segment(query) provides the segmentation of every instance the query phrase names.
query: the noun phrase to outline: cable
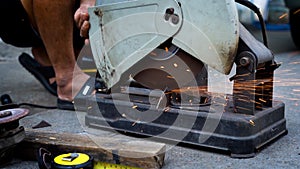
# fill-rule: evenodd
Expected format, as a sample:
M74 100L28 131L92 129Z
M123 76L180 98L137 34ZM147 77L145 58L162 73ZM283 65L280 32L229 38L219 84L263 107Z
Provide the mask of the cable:
M49 106L34 104L28 103L24 103L14 104L11 98L8 94L2 94L0 98L1 104L5 106L6 105L13 105L13 107L17 107L26 106L38 108L49 109L57 109L57 107L55 106Z
M47 106L35 104L27 103L19 103L21 104L16 104L21 107L22 106L26 106L38 108L47 109L57 109L57 106Z
M256 13L259 19L260 25L261 25L263 40L265 46L268 47L268 43L266 31L266 27L263 16L262 15L258 7L251 2L247 0L235 0L235 2L236 2L247 7Z

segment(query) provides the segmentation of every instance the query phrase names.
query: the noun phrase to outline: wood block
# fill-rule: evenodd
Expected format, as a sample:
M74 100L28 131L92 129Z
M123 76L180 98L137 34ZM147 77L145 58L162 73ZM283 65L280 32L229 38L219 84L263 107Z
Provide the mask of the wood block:
M20 125L25 127L26 138L20 143L16 150L16 155L23 159L30 160L37 160L37 150L42 147L47 149L52 152L54 156L64 153L81 152L93 156L96 162L105 162L134 167L160 169L164 163L166 144L149 141L132 137L129 137L116 132L112 132L92 129L90 129L83 125L86 113L78 112L55 110L50 110L48 111L40 112L26 117L20 120ZM37 124L41 124L41 122L49 124L43 127L34 129Z
M38 130L29 129L25 129L26 133L26 137L24 141L20 143L16 150L18 157L24 158L28 160L35 160L37 156L37 151L40 147L44 147L50 151L54 154L68 153L71 152L81 152L86 153L94 157L95 161L98 161L111 163L124 165L133 167L158 169L162 167L164 162L166 146L163 144L146 141L139 140L119 137L106 137L92 136L87 134L79 133L74 134L72 133L57 133ZM97 138L97 144L93 141Z

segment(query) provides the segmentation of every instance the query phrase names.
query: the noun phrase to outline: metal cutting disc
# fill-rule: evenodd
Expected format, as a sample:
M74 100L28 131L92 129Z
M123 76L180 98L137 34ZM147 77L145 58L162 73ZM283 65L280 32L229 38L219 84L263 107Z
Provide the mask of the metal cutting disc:
M17 109L9 109L0 111L0 124L4 124L19 120L20 119L26 116L27 114L28 116L29 110L20 108L15 108Z
M140 67L139 72L132 78L139 83L149 88L153 89L170 90L179 88L186 87L190 84L196 84L198 80L197 75L204 69L204 64L199 60L190 55L177 47L173 45L169 45L169 48L163 45L156 49L147 56L144 59L138 66Z

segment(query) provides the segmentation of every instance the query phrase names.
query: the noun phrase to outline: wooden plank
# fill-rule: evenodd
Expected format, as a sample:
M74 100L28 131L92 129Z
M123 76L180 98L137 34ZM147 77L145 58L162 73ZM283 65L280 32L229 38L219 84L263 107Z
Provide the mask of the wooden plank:
M53 153L53 151L58 154L62 153L71 152L81 152L89 154L94 157L95 161L98 161L111 163L124 165L133 167L158 169L162 167L164 162L166 148L165 144L158 143L146 141L144 140L126 137L121 137L95 136L83 133L59 133L40 130L29 129L25 129L26 133L26 138L19 145L16 150L19 157L31 160L35 160L37 150L41 147L48 149Z
M123 165L142 168L152 168L157 169L161 168L164 162L166 148L165 144L145 140L126 136L116 132L92 129L85 125L85 120L86 112L77 112L57 110L48 110L27 116L20 121L20 125L25 127L26 137L23 142L20 143L17 149L17 156L30 160L36 160L36 152L41 147L48 149L55 155L57 154L73 152L81 152L89 154L97 161L112 163L119 163ZM43 121L50 125L39 128L35 127Z

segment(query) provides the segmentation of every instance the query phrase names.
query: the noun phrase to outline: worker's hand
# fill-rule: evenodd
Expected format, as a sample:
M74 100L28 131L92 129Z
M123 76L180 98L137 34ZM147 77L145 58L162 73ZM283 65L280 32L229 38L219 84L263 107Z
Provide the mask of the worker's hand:
M88 34L90 26L89 19L88 8L95 5L95 0L81 0L80 6L76 11L74 15L74 19L77 26L80 30L80 35L81 37L88 38Z

